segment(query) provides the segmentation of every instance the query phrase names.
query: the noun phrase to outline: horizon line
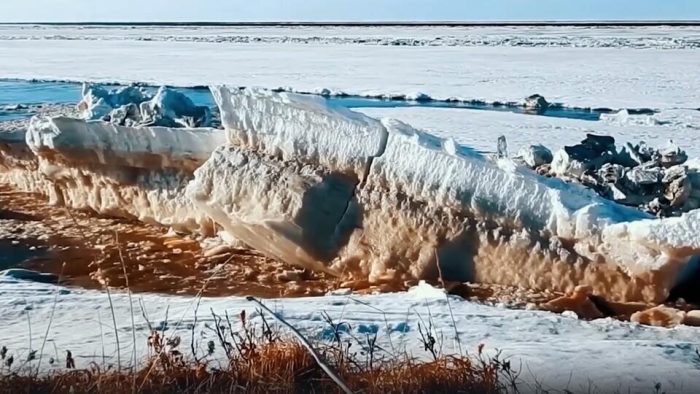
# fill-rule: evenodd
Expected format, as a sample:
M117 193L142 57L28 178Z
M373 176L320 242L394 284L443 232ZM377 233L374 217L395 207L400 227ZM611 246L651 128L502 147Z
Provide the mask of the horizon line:
M424 27L437 26L464 27L493 26L497 27L538 26L628 26L632 27L639 26L700 26L700 20L543 20L541 21L258 21L236 22L208 21L141 21L137 22L115 21L86 21L80 22L76 21L64 22L0 22L0 25L24 25L69 26L87 25L98 26L242 26L317 26L321 27L344 26L372 27L393 26L411 26Z

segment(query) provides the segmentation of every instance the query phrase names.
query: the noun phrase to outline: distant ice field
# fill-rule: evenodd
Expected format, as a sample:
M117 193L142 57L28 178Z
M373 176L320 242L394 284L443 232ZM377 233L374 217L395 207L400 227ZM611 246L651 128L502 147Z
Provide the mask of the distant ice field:
M0 38L9 39L133 40L163 40L230 43L266 42L381 45L426 46L476 46L617 47L669 49L700 48L700 27L673 27L669 26L643 27L603 26L596 27L570 26L551 27L543 26L473 26L469 27L451 26L384 26L378 27L356 26L129 26L60 26L30 25L24 26L0 25Z
M548 100L569 106L584 107L672 109L700 107L700 51L682 43L698 40L700 30L695 28L635 28L613 29L536 28L518 30L503 28L474 29L438 28L349 28L339 29L303 28L162 28L26 27L0 26L0 78L47 79L82 81L163 83L181 86L223 84L272 88L283 87L309 92L325 89L353 94L426 94L437 99L456 98L503 102L518 101L534 93L543 94ZM424 45L369 45L360 41L337 41L351 36L363 38L432 40ZM435 44L431 41L445 41L447 35L460 39L478 36L490 42L479 44ZM544 45L514 44L511 36L521 40L549 40ZM217 42L230 35L250 37L247 41ZM639 43L667 41L674 45L648 45ZM315 37L319 39L300 42L299 37ZM602 38L615 41L615 45L602 43Z

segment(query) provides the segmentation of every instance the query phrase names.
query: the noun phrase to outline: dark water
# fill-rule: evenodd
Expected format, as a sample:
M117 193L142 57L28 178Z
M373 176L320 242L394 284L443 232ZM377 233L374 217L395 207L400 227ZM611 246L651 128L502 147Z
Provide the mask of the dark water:
M592 121L596 121L600 119L600 114L606 111L597 111L585 109L574 109L557 107L544 110L532 110L514 105L498 105L474 102L444 101L439 100L421 101L395 100L388 100L359 97L333 97L328 99L348 108L398 108L417 107L440 108L450 108L502 112L560 118L565 118Z
M27 243L13 243L13 241L8 239L0 239L0 271L10 268L16 267L33 258L39 257L45 254L46 250L36 248L32 251Z
M505 112L520 114L594 121L599 120L601 114L608 111L602 110L577 109L558 107L540 111L533 111L516 105L498 105L483 103L433 100L411 101L400 99L380 99L351 96L343 97L326 97L330 102L348 108L401 108L414 107L445 108ZM81 96L81 85L76 83L0 80L0 120L9 120L32 115L26 111L5 111L1 108L8 105L23 104L28 105L46 103L54 104L77 103ZM198 105L216 106L208 89L200 88L175 88L186 94ZM156 91L153 86L145 89Z
M0 108L8 105L23 104L27 105L38 104L55 104L78 103L81 98L81 84L75 83L51 82L15 81L0 80ZM176 90L184 91L197 105L207 105L211 106L215 105L212 97L208 90L202 89L181 88ZM155 92L158 88L150 87L144 88ZM102 85L106 87L116 88L116 85Z

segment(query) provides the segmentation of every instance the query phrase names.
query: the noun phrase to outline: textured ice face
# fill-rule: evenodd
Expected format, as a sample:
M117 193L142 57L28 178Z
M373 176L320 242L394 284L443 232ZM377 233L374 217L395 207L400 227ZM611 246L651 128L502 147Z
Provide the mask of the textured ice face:
M65 117L57 117L49 119L34 118L26 135L27 145L34 151L38 153L53 151L59 153L83 152L82 161L93 161L102 165L121 166L129 166L143 168L181 168L193 171L209 158L212 151L219 145L225 142L225 136L221 130L209 129L179 129L160 127L125 127L103 122L91 122Z
M368 168L371 159L382 153L386 141L387 133L382 124L377 120L341 107L330 105L322 98L289 93L275 93L268 91L247 89L243 90L231 90L225 87L212 87L211 91L221 111L222 123L226 129L229 142L235 146L285 160L295 160L306 163L315 164L362 179Z
M212 89L222 108L222 118L232 146L225 152L220 150L197 174L189 193L221 226L245 237L255 247L285 261L316 269L331 266L334 272L356 271L374 278L435 277L438 259L444 274L452 279L497 283L571 292L576 285L587 284L598 294L622 300L664 300L690 252L697 249L689 228L679 223L651 220L650 216L603 199L584 187L541 177L506 160L494 162L450 140L443 140L394 120L385 120L382 125L344 110L340 111L319 100L297 95ZM318 206L311 215L301 201L309 188L297 189L277 180L283 176L298 177L305 165L326 174L343 173L359 176L354 194L324 195L325 206ZM648 229L648 223L673 227L678 234L654 231L660 238L631 236L624 229ZM322 224L328 228L327 236L303 238L297 235ZM320 260L307 254L323 245L330 254ZM276 168L274 176L249 169L253 155L256 169ZM381 138L368 139L367 124ZM312 218L300 226L299 211ZM343 233L329 242L329 233ZM237 159L221 163L225 155ZM235 180L236 186L226 185L225 180Z
M585 284L608 298L630 300L661 300L666 297L687 257L687 253L663 253L665 247L661 239L629 237L622 229L626 226L645 228L648 223L674 227L685 239L674 236L669 232L656 232L668 242L673 239L690 248L694 247L687 237L696 237L679 223L654 220L642 212L615 204L580 186L538 176L534 172L513 166L506 160L492 162L448 140L442 140L394 120L385 120L389 135L386 151L373 161L367 180L358 190L357 200L362 212L361 223L337 262L336 269L343 269L346 264L354 265L373 277L408 274L415 277L436 276L438 259L444 275L452 279L503 284L571 292L577 285Z
M29 148L26 143L25 138L26 130L16 129L6 131L0 131L0 182L13 185L22 191L45 194L48 194L51 186L47 180L43 178L39 172L39 163L37 158Z
M214 231L213 224L204 213L197 211L191 201L184 194L186 185L193 178L193 171L205 162L217 146L225 142L224 131L211 129L175 129L159 127L149 128L145 127L135 128L119 126L103 122L92 122L69 118L57 117L48 119L34 118L26 135L27 146L36 156L37 174L51 185L46 192L53 203L80 209L91 209L99 213L136 218L143 221L166 225L182 231L193 231L210 234ZM24 178L30 179L32 173L25 173Z
M229 234L255 248L286 262L320 271L330 271L330 263L336 256L339 248L344 242L351 227L338 225L343 219L354 195L356 180L341 172L332 172L320 166L276 159L230 145L218 148L207 163L195 172L195 178L188 187L187 194L198 208L222 226Z

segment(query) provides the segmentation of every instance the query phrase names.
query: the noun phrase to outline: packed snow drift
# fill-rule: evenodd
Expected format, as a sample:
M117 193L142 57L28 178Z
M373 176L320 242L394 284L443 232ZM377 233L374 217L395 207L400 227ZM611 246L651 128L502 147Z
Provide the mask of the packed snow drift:
M700 251L700 211L694 210L675 218L658 219L635 208L622 206L578 184L543 177L505 157L494 160L450 139L442 139L392 119L379 120L338 107L319 97L246 89L212 88L224 129L161 127L140 121L154 112L172 126L206 123L176 121L195 113L185 100L165 100L167 90L161 89L156 97L145 99L139 90L119 91L105 97L101 90L87 89L80 107L86 120L61 117L31 120L22 157L30 166L8 159L4 149L4 167L23 188L48 194L54 203L158 223L205 236L222 231L272 257L310 269L385 281L437 277L440 272L448 280L483 282L569 292L579 285L588 285L593 293L613 300L659 302L666 299L681 276L687 277L686 263ZM17 146L17 135L4 139Z

